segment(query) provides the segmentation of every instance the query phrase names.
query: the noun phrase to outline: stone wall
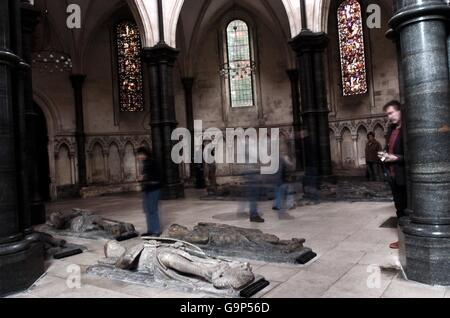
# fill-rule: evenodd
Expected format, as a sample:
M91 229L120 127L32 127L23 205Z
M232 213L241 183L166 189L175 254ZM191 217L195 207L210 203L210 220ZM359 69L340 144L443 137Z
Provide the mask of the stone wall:
M387 119L383 114L378 116L373 116L344 120L346 119L340 120L335 119L330 121L330 138L333 167L339 169L353 169L362 167L366 165L365 156L365 147L367 143L367 134L370 132L374 132L377 139L384 148L386 144L386 133L387 135L389 125Z
M338 2L331 6L329 17L329 31L330 43L327 53L328 85L328 99L330 110L330 134L333 166L337 168L353 169L363 167L365 163L364 151L368 132L374 132L378 141L384 146L387 129L387 123L382 108L388 101L399 98L398 68L395 44L385 36L389 19L392 15L388 6L374 1L368 1L367 4L372 3L380 4L382 9L382 28L369 29L364 25L364 34L368 84L369 90L366 94L354 96L343 96L342 91L340 55L336 14L336 6ZM363 6L363 14L366 7Z

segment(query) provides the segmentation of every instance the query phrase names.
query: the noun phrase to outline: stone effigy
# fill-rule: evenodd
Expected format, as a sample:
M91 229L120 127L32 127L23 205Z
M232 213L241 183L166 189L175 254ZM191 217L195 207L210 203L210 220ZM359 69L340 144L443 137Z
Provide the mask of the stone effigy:
M83 251L87 249L83 246L69 243L65 240L56 238L46 233L38 232L33 232L31 235L27 236L27 240L35 242L40 241L43 245L44 249L46 258L51 258L60 259L83 253Z
M126 236L137 236L137 235L134 225L127 223L106 219L93 213L92 212L80 209L74 209L69 212L55 212L50 215L46 224L38 229L41 231L64 235L72 235L87 238L100 238L114 239Z
M121 244L116 241L110 241L105 246L105 260L101 261L99 265L88 268L88 273L110 278L152 286L171 287L192 291L197 291L235 297L246 294L250 290L257 291L267 286L268 282L260 276L255 276L250 265L244 262L232 261L221 258L209 256L199 248L187 242L165 238L148 238L143 241L138 239L132 243Z
M223 224L207 223L200 223L191 230L187 228L176 224L169 227L164 236L185 241L198 246L209 253L215 255L252 259L273 262L305 264L317 256L310 248L304 247L305 239L300 239L296 238L289 240L281 240L277 236L265 233L256 229L248 229L231 226Z

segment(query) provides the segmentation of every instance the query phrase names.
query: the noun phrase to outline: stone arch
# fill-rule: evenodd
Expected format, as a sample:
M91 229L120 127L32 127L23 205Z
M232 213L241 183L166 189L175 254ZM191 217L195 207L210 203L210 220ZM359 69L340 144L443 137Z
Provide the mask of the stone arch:
M100 138L94 138L90 140L87 148L87 152L90 153L94 150L93 149L97 144L100 145L101 148L103 153L107 153L107 149L109 148L105 142L105 141Z
M378 120L373 121L371 127L372 132L375 128L375 127L380 126L386 134L388 129L387 121L385 120L378 119Z
M353 136L351 129L347 127L346 127L341 130L342 145L342 164L344 168L354 168L355 166L355 160L356 156L354 147Z
M120 183L122 180L122 163L120 147L116 141L111 141L108 145L108 182L111 183Z
M57 140L54 146L54 155L57 156L63 146L67 147L69 150L69 154L73 156L76 154L76 149L74 143L70 141L70 140L66 138L62 138L62 139Z
M73 157L71 154L70 148L67 143L63 142L59 145L58 151L54 153L56 158L55 161L55 180L57 186L65 186L69 185L74 184L74 180L72 172L73 171L72 166Z
M143 12L140 3L145 1L133 0L126 0L131 11L132 12L136 22L138 25L141 32L141 39L143 47L150 47L157 43L156 42L154 36L154 24L149 21L149 19L144 19L144 17L148 16L148 12Z
M340 153L338 145L338 135L333 127L330 127L329 129L330 145L330 149L333 167L337 167L339 166L341 161L340 158Z
M382 123L378 122L374 125L372 132L373 131L377 140L381 144L383 148L386 146L386 135L387 131L385 127Z
M140 144L138 138L125 138L127 139L123 140L123 148L124 150L127 145L127 144L131 144L133 147L135 154Z
M150 150L151 150L151 148L149 140L148 140L145 138L141 138L140 142L139 143L139 147L144 147Z
M90 169L90 173L91 181L93 184L105 183L106 181L105 153L105 149L103 145L99 142L93 142L92 147L89 152Z
M108 10L104 12L95 20L95 24L90 27L89 35L84 39L80 46L81 62L80 66L81 68L81 73L84 73L85 61L89 58L89 54L92 47L101 28L110 20L120 12L126 7L130 10L135 23L138 26L141 39L142 47L147 47L146 39L147 41L147 31L143 21L135 4L133 0L127 0L127 4L124 3L119 6L108 7ZM153 46L153 39L151 43Z
M136 150L135 146L132 141L127 141L124 146L123 155L123 181L126 182L135 182L137 177L137 169L136 154Z
M341 138L343 138L343 133L344 135L345 130L348 130L352 136L354 133L354 129L348 125L346 124L342 125L339 129L339 131L337 135L338 136Z
M55 146L55 137L62 129L62 122L60 114L57 108L52 99L48 97L45 93L35 88L33 90L33 100L36 105L41 109L44 115L47 124L48 144L49 171L50 175L50 195L52 200L55 200L57 197L57 192L56 188L57 180L57 170L55 156L56 149L59 149L61 145L57 148ZM74 153L74 150L70 150L70 143L68 140L67 142L69 149L69 154L70 152Z
M33 99L36 104L40 107L44 114L46 119L48 132L50 140L53 140L56 134L61 131L62 123L61 117L55 104L52 99L43 92L35 88L33 91Z
M366 125L362 124L360 124L357 130L357 149L356 164L357 166L361 166L365 165L366 161L364 160L366 159L365 154L365 149L367 142L367 135L369 131Z

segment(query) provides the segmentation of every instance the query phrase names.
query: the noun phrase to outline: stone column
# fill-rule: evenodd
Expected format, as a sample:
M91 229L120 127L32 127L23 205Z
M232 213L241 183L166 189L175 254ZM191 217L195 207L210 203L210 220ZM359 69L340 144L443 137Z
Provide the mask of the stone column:
M120 182L125 182L125 165L124 161L125 157L125 149L119 149L120 165Z
M338 156L339 160L338 164L340 168L343 168L342 148L342 143L343 139L342 136L336 136L337 148L338 148L337 153L338 151Z
M176 120L174 92L173 87L173 67L179 52L163 43L160 43L153 48L143 48L143 58L147 65L149 74L150 84L151 121L152 137L152 151L158 162L162 171L163 182L162 199L174 199L184 197L184 186L180 178L178 165L173 162L171 155L173 143L171 139L171 134L178 124Z
M28 186L30 205L30 219L26 221L29 228L32 225L42 224L46 222L46 214L45 205L41 196L39 186L39 168L36 158L38 151L35 135L37 115L34 109L33 98L32 74L30 68L25 75L25 92L24 96L25 100L26 137L26 146L28 150L26 160L28 168ZM32 61L32 49L33 33L38 23L38 19L40 12L27 2L22 2L22 32L23 58L26 63L31 65Z
M297 55L300 79L301 100L301 104L303 124L306 130L307 134L304 139L305 151L305 175L304 182L306 186L317 188L324 179L323 177L331 175L331 154L329 136L329 127L327 99L325 88L324 64L323 53L328 44L328 39L326 33L316 33L306 29L297 36L290 43Z
M0 297L29 287L44 272L43 249L42 244L36 242L32 236L24 237L24 219L30 216L23 216L26 211L24 202L28 198L23 192L22 182L25 182L24 169L22 159L25 155L20 151L25 146L21 143L20 136L22 135L20 122L24 122L24 114L20 109L25 101L18 96L23 94L20 83L19 69L29 68L18 55L21 51L21 31L20 2L15 0L0 1Z
M327 99L326 80L324 64L324 53L328 43L328 39L326 34L318 34L318 42L314 48L313 59L314 79L315 101L316 113L318 124L319 148L320 158L320 175L323 177L328 177L332 175L332 164L331 155L330 136L329 111Z
M191 174L191 178L195 183L195 187L198 189L204 189L206 185L205 179L204 175L203 164L196 164L194 161L195 152L194 151L194 124L193 101L193 90L194 78L188 77L182 79L182 82L185 94L186 115L187 127L191 134L191 143L192 147L191 160L192 163L190 167Z
M109 151L108 149L104 149L102 152L104 164L104 169L105 173L104 175L105 179L105 183L110 184L110 178L109 161Z
M353 151L355 158L354 156L355 161L354 164L355 168L358 168L359 166L359 160L358 143L358 135L353 135L352 133L352 138L353 144L352 142L353 147Z
M409 279L432 285L450 285L450 101L449 68L447 56L447 41L446 24L450 9L442 0L396 0L397 10L389 25L399 34L404 80L404 91L406 110L407 147L415 150L408 153L409 173L411 188L408 192L412 199L413 212L403 226L406 260L406 273Z
M84 121L83 98L83 86L86 76L86 75L76 74L70 76L74 94L75 111L76 121L76 140L77 144L78 174L78 181L80 189L87 186L86 158L86 137L84 127Z
M302 125L301 118L300 94L299 91L299 75L298 70L294 69L288 70L287 71L291 86L292 107L293 113L293 121L295 144L297 168L298 171L304 171L304 157L303 144L301 136Z
M447 21L447 55L449 67L450 69L450 17ZM445 0L446 5L450 7L450 0Z
M393 41L396 46L397 52L398 73L399 93L400 98L400 102L402 106L402 114L404 118L407 118L407 113L408 109L405 105L405 100L404 91L405 87L403 71L402 64L401 47L400 43L399 34L392 29L389 29L386 34L387 38ZM404 119L403 126L403 130L402 130L404 141L404 149L405 157L409 159L409 152L407 146L407 123ZM408 208L405 214L411 214L413 209L412 195L408 195ZM407 173L407 188L411 190L411 184L410 175L411 174ZM410 170L409 162L408 160L405 165L406 172Z

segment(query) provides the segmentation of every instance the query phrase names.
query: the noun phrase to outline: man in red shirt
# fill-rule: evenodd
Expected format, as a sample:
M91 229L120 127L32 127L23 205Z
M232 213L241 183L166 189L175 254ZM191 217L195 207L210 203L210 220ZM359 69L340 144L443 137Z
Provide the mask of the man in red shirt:
M391 124L387 138L387 144L385 153L380 153L379 157L385 164L395 204L398 220L402 217L406 216L405 211L407 208L407 197L406 178L402 129L402 119L401 104L397 101L391 101L383 107L384 112L386 113ZM399 248L399 242L390 243L390 248L397 249Z

